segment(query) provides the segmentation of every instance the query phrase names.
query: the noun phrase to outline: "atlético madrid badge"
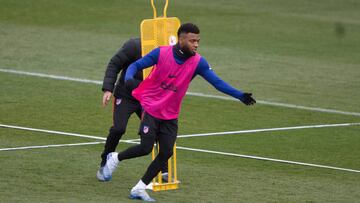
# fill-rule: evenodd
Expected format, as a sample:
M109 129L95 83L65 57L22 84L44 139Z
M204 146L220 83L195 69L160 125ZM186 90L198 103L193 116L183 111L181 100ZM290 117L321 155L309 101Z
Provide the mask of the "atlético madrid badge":
M175 45L177 42L177 40L175 36L173 35L172 34L169 38L169 45Z
M119 105L121 103L122 99L116 99L116 105Z
M149 127L148 126L144 126L143 129L143 131L146 135L149 131Z

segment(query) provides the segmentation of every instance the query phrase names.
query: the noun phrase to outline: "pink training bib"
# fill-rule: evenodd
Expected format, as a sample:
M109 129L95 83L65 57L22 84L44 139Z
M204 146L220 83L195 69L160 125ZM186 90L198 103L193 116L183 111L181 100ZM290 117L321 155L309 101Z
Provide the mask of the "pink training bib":
M150 74L131 94L139 101L146 112L158 119L169 120L178 118L182 100L185 95L201 57L198 53L186 60L184 64L177 64L173 55L173 46L164 46L160 48L160 55L157 63Z

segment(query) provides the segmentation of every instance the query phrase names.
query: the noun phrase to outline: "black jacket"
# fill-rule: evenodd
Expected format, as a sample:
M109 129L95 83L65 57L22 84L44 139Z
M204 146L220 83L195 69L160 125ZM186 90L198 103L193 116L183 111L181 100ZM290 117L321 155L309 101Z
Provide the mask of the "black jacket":
M141 58L141 46L139 38L132 38L125 42L115 55L113 56L108 64L103 82L102 91L108 91L113 92L113 95L117 98L121 97L130 99L135 100L132 96L130 90L125 89L124 80L125 74L127 69L130 64ZM133 77L140 83L143 79L142 72L140 71ZM119 79L117 80L120 71L121 73ZM115 87L116 80L117 82Z

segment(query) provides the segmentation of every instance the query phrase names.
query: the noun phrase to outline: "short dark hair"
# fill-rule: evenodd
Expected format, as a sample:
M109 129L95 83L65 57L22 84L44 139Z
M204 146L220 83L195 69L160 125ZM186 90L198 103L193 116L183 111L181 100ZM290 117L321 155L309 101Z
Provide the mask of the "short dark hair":
M182 24L178 30L177 34L179 38L180 34L185 33L189 33L200 34L200 30L199 29L195 24L191 23L186 23Z

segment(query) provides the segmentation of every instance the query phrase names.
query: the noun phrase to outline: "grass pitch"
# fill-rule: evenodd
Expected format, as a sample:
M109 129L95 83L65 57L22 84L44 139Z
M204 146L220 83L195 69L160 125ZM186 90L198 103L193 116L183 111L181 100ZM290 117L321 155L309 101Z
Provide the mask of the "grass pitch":
M354 112L360 112L360 56L359 40L360 30L360 3L356 1L291 1L273 0L241 1L186 0L170 2L168 16L178 16L182 22L196 22L201 30L201 43L199 52L207 59L218 75L234 86L253 93L260 100ZM125 40L138 35L140 20L153 17L150 3L138 0L129 2L82 0L56 2L40 0L18 1L0 0L0 68L98 80L102 79L107 62ZM179 178L182 182L179 190L149 194L161 202L359 202L360 174L350 172L190 151L178 149ZM143 174L150 161L150 157L146 157L125 161L119 167L110 183L100 183L95 178L103 144L82 146L8 151L0 151L0 202L132 202L127 197L131 188ZM111 106L104 109L100 106L102 94L98 85L19 75L0 72L0 124L13 125L106 137L107 131L111 124ZM178 146L238 154L249 155L360 170L360 126L321 128L186 138L178 138ZM360 123L360 117L287 108L259 104L249 108L238 102L187 96L184 101L180 118L179 135L190 134L337 123ZM0 149L13 147L77 143L97 141L92 139L0 128ZM193 80L190 91L221 95L199 77ZM123 139L137 139L138 119L133 116ZM130 144L120 143L117 150L124 150Z

